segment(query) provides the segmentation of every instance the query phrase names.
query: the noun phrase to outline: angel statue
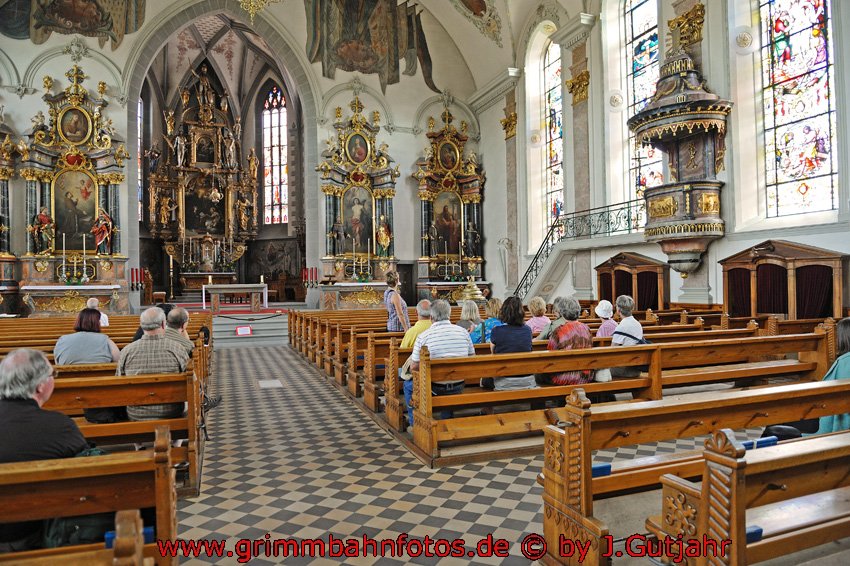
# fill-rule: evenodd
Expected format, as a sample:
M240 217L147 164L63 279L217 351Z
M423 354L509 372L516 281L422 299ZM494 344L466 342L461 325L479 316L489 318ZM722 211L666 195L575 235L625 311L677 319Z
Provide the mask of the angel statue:
M165 118L166 128L166 135L170 136L174 134L175 122L174 110L168 110L167 112L163 112Z
M112 237L114 230L114 224L111 218L105 211L101 209L97 218L90 231L94 236L96 253L101 254L112 254Z
M186 142L185 138L181 135L176 135L174 141L174 146L175 154L177 161L177 166L181 168L184 164L186 155Z
M240 194L240 198L237 200L236 205L238 209L238 214L239 226L241 231L247 231L250 225L252 205L246 196Z
M167 227L171 221L171 214L177 207L177 205L171 197L167 195L161 195L159 202L159 212L158 216L160 225L163 227Z

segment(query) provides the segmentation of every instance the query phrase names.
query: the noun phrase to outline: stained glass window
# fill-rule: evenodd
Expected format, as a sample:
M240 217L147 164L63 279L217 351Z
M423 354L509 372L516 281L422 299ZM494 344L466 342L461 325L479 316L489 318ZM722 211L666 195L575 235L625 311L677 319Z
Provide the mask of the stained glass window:
M836 129L835 103L831 90L833 79L833 55L831 39L831 2L827 0L762 0L760 8L762 74L766 161L767 217L776 217L802 213L832 210L837 207L837 168L834 133Z
M657 0L627 0L625 4L624 21L627 70L628 113L629 117L642 110L654 95L657 81L659 77L659 42L657 22ZM663 184L662 153L648 146L635 148L634 137L630 134L629 143L630 163L629 167L630 189L630 199L642 197L645 188Z
M546 128L545 149L545 170L546 212L544 217L549 219L549 226L562 215L564 206L563 178L562 99L562 80L560 47L557 43L551 42L548 47L544 57L543 68L544 114Z
M143 221L144 178L143 159L143 142L144 104L143 99L140 97L137 104L137 194L137 206L138 222Z
M262 118L263 142L262 181L264 189L264 224L279 224L288 223L288 176L287 153L287 121L286 102L280 87L273 85L267 94L263 103Z

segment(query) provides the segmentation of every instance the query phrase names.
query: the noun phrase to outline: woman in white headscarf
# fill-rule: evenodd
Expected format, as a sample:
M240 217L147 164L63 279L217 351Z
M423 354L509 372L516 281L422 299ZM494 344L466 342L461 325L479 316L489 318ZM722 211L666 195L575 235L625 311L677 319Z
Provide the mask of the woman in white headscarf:
M606 300L602 300L595 306L595 314L603 321L595 335L597 337L608 337L612 336L618 324L613 319L613 306L611 302Z

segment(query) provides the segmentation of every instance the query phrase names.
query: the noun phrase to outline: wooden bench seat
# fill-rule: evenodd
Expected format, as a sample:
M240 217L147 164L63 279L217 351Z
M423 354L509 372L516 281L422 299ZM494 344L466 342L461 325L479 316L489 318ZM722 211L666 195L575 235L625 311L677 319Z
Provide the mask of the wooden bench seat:
M583 539L592 541L592 550L582 564L603 565L608 563L606 558L608 525L593 515L593 503L598 495L609 496L656 488L663 473L676 473L690 478L701 473L703 459L689 451L680 458L670 457L648 459L637 465L633 462L613 467L609 476L593 477L592 451L709 434L725 427L741 429L847 412L850 408L850 379L826 382L812 382L716 392L706 397L591 405L583 390L578 389L568 398L566 407L547 410L551 420L557 421L558 425L545 427L545 454L542 481L544 488L544 537L550 549L542 563L579 565L577 558L557 556L558 536L562 533L581 532Z
M172 436L186 439L186 446L174 448L174 459L178 462L185 462L188 467L188 480L181 493L187 495L197 495L200 489L203 449L203 436L198 432L202 421L199 382L191 366L186 372L170 374L152 374L132 376L103 376L67 377L56 379L54 392L44 408L60 411L70 415L79 415L85 409L158 403L186 403L187 408L184 416L176 418L101 424L89 423L81 419L77 419L81 431L86 438L103 445L130 442L151 442L157 426L166 425L172 432Z
M486 454L486 444L504 436L540 434L547 421L543 408L535 407L508 413L476 415L445 419L435 418L440 411L485 405L528 403L542 399L564 397L579 386L591 393L631 393L634 399L662 400L663 388L731 381L762 382L768 378L792 376L804 380L820 379L828 369L828 338L826 328L811 334L656 344L624 347L595 348L582 350L471 356L464 358L431 359L426 347L421 353L420 370L413 375L414 445L431 460L440 461L440 444L459 441L478 442ZM477 387L479 379L534 374L555 374L563 372L646 365L650 370L634 378L572 385L552 386L509 391L485 391ZM472 388L457 395L431 396L432 383L462 380ZM798 359L760 360L767 355L794 355ZM388 372L386 388L397 387L397 382ZM387 417L391 417L390 400L387 396ZM394 363L387 363L389 373Z
M156 431L154 450L87 457L0 464L0 522L17 522L83 515L127 509L156 508L156 538L162 540L176 540L175 472L171 465L169 450L170 440L167 427L159 427ZM61 564L88 563L78 560L82 556L103 556L106 552L102 543L0 554L0 564ZM156 543L143 545L143 555L161 566L176 566L178 559L160 556Z
M648 518L646 527L657 537L676 536L682 528L698 537L706 536L717 540L730 540L729 551L724 562L734 566L756 563L844 537L850 528L850 432L811 437L759 450L745 450L729 430L719 430L706 442L702 478L699 484L679 477L666 475L662 477L662 501L676 501L694 511L682 516L684 524L677 522L668 514ZM670 508L666 502L661 509ZM717 506L713 501L724 501Z

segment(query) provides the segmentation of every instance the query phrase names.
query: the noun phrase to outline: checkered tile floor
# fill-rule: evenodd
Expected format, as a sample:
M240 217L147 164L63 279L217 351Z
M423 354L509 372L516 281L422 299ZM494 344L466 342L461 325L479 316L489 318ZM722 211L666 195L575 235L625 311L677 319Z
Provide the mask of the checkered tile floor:
M399 536L465 539L468 547L489 534L511 542L511 558L442 559L440 564L529 564L519 553L519 542L530 533L542 533L542 489L536 483L543 456L465 465L432 470L424 466L341 393L322 378L317 371L286 346L223 350L215 352L213 384L225 401L210 414L208 426L213 439L206 444L202 491L198 498L180 502L178 531L182 539L228 539L231 551L238 539L291 538L366 536L380 540ZM648 456L661 452L693 449L702 444L699 439L624 448L595 455L597 461ZM343 558L346 564L434 564L437 558ZM331 563L330 559L253 557L251 565ZM235 556L223 559L199 558L182 562L190 564L237 564ZM282 387L269 388L269 380L279 381Z

